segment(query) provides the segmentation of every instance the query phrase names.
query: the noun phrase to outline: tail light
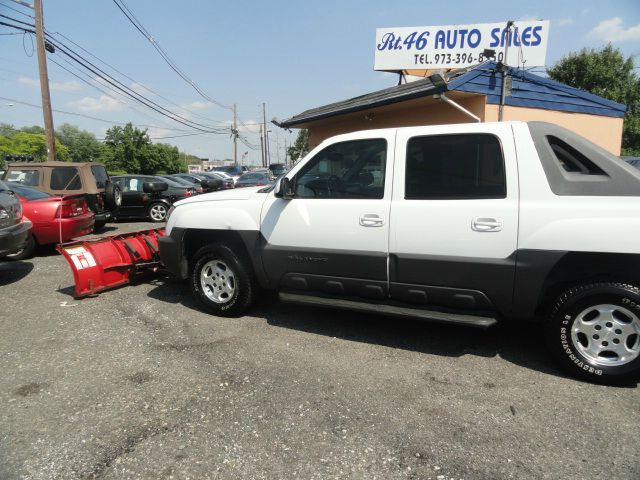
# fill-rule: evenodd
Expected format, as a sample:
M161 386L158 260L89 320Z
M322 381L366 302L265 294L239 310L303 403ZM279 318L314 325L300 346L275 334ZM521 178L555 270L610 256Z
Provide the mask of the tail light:
M192 194L190 190L190 189L186 188L183 196L186 198L186 197L190 197Z
M204 192L203 188L201 186L197 186L196 188L196 192L200 194Z
M257 186L265 186L268 184L264 182L258 182L254 185Z
M72 218L86 213L88 209L87 204L85 199L62 199L61 203L58 207L56 213L56 218Z

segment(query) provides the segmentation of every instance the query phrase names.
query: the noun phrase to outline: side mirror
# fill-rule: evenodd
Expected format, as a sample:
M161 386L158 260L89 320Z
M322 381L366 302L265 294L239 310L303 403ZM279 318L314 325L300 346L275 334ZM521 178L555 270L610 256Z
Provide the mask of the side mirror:
M221 189L223 185L223 181L220 179L206 179L201 181L201 185L203 189L212 191Z
M286 177L282 177L277 183L274 192L275 197L284 199L289 200L293 198L294 196L290 179Z
M143 182L143 192L148 194L159 193L167 190L169 186L167 183L157 181L155 182Z

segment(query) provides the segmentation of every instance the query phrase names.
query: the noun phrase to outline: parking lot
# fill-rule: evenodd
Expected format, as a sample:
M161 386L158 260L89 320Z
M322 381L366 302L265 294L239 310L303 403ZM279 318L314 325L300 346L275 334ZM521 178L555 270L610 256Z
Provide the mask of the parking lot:
M640 478L640 393L636 385L615 388L588 384L567 377L547 358L539 331L529 326L502 326L486 331L282 304L266 293L250 315L239 319L218 318L199 311L186 285L165 277L74 301L71 270L53 249L44 249L35 259L19 262L0 262L0 479L174 478L179 479L235 478L490 479L527 479ZM143 223L108 224L105 234L154 227Z

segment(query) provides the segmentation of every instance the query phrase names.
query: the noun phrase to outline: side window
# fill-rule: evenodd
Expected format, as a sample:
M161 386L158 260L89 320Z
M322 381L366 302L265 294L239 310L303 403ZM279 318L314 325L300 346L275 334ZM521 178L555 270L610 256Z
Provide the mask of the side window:
M296 175L293 180L294 190L297 197L310 198L369 199L383 199L384 193L387 142L383 139L365 139L338 143L327 147L314 156Z
M29 186L39 187L39 171L35 169L21 169L19 170L11 170L8 175L6 180L9 181L16 182Z
M605 172L583 154L565 142L554 136L546 136L547 140L554 154L556 160L565 172L582 174L587 175L606 175Z
M96 188L106 188L106 183L109 177L106 170L104 166L100 165L91 165L91 171L94 177L96 184Z
M446 199L489 199L506 197L506 185L503 156L500 143L496 136L488 134L457 134L414 137L410 139L407 146L405 189L405 199L414 200L427 199L431 200Z
M142 179L136 177L132 177L128 179L129 185L129 191L137 191L142 192L143 188L142 187L143 182Z
M68 167L56 167L52 169L50 184L50 188L53 190L78 190L82 189L82 186L79 173L76 167Z

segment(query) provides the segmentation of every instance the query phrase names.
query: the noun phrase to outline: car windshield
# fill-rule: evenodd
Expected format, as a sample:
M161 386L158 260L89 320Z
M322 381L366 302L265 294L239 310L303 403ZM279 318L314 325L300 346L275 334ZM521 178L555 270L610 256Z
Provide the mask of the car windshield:
M161 178L171 180L183 186L187 186L192 187L194 186L194 183L186 179L180 177L168 176L164 176Z
M36 189L13 182L9 182L8 185L14 192L20 196L29 200L34 200L51 197L54 196L40 191Z
M212 170L214 171L218 171L230 174L234 174L238 171L238 167L232 166L219 166L221 167L216 167Z
M240 182L244 181L263 180L267 178L266 174L260 173L246 173L248 174L243 174L239 179Z
M156 180L164 182L173 187L183 188L184 186L174 179L172 179L165 177L157 177L153 179Z

